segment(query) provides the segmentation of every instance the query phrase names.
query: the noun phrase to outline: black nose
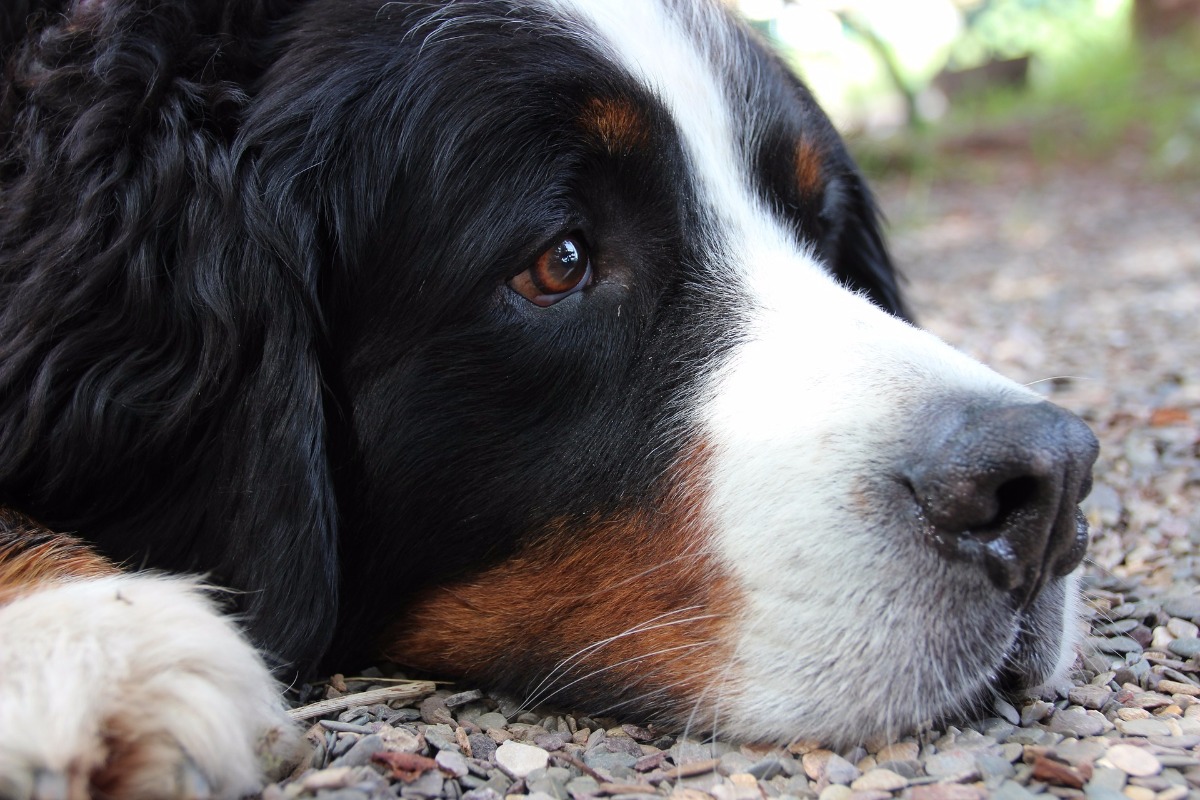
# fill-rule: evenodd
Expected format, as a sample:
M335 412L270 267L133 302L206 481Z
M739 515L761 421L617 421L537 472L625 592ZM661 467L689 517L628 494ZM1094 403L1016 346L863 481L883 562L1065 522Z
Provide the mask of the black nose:
M1079 564L1087 547L1087 527L1077 507L1091 487L1091 470L1100 446L1083 420L1056 406L1043 402L1029 404L961 403L943 406L930 416L927 434L905 474L940 552L949 559L982 564L995 587L1010 593L1022 604L1028 602L1051 576L1066 575Z

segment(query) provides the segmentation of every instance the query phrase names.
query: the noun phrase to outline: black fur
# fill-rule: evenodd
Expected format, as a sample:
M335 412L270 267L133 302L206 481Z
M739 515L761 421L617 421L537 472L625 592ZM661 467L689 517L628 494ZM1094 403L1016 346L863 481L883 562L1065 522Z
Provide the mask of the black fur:
M336 621L340 659L379 630L413 589L501 558L552 520L591 517L655 497L658 481L687 445L676 411L718 349L725 308L709 294L700 218L677 135L654 98L529 6L494 0L445 9L438 3L297 2L166 3L155 0L89 0L65 16L53 7L32 15L34 29L16 42L28 6L3 16L7 60L0 119L0 501L58 530L77 531L129 565L208 572L214 581L244 591L242 606L255 639L283 662L309 668L328 652ZM767 174L763 188L795 217L799 237L818 242L836 274L896 314L904 312L868 194L811 98L804 92L790 101L794 116L778 122L780 141L807 125L829 143L831 186L824 199L783 197ZM591 289L548 309L533 308L504 286L560 235L581 230L604 277ZM582 137L575 122L590 97L623 97L644 111L653 148L613 154Z

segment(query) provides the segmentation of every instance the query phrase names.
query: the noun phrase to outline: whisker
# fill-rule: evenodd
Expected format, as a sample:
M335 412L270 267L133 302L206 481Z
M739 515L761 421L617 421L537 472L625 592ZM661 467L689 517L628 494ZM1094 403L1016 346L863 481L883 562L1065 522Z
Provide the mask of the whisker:
M702 615L656 624L651 624L668 617L700 609L703 606L695 605L674 610L658 615L611 636L593 643L562 660L549 672L529 694L520 706L523 710L530 704L541 690L574 662L580 661L597 650L622 638L645 632L715 617L717 615Z
M544 703L556 695L579 683L595 676L628 664L642 661L646 659L673 652L692 650L704 647L710 647L718 643L716 640L706 640L704 641L687 643L646 653L619 661L594 670L558 687L540 699L539 704Z

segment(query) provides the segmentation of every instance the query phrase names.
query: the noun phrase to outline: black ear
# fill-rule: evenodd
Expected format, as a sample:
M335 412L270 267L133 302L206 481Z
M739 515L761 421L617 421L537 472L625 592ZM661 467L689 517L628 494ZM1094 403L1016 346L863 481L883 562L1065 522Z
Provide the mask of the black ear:
M320 263L312 219L280 198L265 199L252 157L235 158L231 141L251 99L244 90L254 67L236 62L218 14L192 19L186 3L94 3L85 19L50 27L15 51L7 73L0 145L0 398L0 501L55 529L79 532L126 565L206 572L212 581L241 591L235 599L255 640L280 659L299 666L313 663L327 646L337 602L336 511L327 458L324 385L319 355L324 337L316 293Z
M858 174L852 172L841 186L838 199L841 203L840 224L835 233L833 268L838 279L852 289L865 292L877 305L895 315L911 321L912 317L904 301L900 285L902 279L893 264L881 228L881 216L869 188Z

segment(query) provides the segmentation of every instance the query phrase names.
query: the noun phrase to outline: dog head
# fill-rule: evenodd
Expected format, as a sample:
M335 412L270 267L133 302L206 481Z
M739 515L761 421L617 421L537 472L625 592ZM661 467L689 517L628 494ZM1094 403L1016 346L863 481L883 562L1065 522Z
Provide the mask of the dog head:
M804 87L719 5L698 0L402 3L312 2L270 11L268 20L164 10L146 16L115 0L79 7L72 27L19 54L23 66L82 39L111 69L22 81L5 176L21 207L4 216L6 387L26 387L5 401L3 499L61 526L91 530L115 552L174 567L203 568L250 594L251 629L288 659L317 659L340 596L340 653L389 624L381 648L402 663L468 676L545 700L712 728L743 738L855 740L959 709L1003 685L1030 686L1064 670L1074 658L1074 578L1087 539L1074 508L1085 490L1096 443L1084 425L909 324L868 192L831 126ZM62 222L49 209L66 191L78 216ZM178 45L153 51L134 46L151 35ZM861 693L851 706L836 699L847 681ZM109 81L88 101L78 85Z

